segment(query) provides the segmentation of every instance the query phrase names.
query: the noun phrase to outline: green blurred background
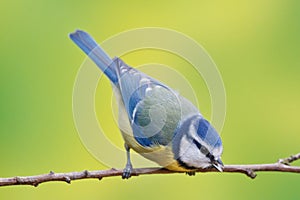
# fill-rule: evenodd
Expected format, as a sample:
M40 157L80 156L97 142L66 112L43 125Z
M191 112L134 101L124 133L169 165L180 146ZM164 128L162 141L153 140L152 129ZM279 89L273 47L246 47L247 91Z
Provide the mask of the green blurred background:
M0 8L1 29L0 34L0 89L1 93L0 114L0 177L5 177L46 173L52 170L56 172L108 169L91 156L81 142L73 122L72 107L72 91L77 72L86 56L68 39L68 34L78 28L87 30L100 42L117 33L131 29L152 26L173 29L186 34L204 46L216 63L223 78L227 95L227 114L224 128L221 134L224 145L223 161L228 164L273 162L280 158L299 152L300 128L299 123L300 103L300 5L299 1L270 1L192 1L188 2L170 1L153 1L149 2L131 1L46 1L42 0L14 1L2 0ZM181 174L175 175L156 175L136 177L123 182L120 177L108 178L101 181L93 180L74 181L71 185L57 182L43 184L36 188L27 186L0 187L0 199L163 199L167 198L228 199L238 198L249 199L299 199L300 176L295 174L281 173L260 173L256 179L252 180L240 174L218 174L208 173L189 177ZM132 53L123 57L129 64L136 65L145 62L163 62L168 59L168 65L179 66L178 57L162 54L156 58L157 53L149 50ZM200 77L198 81L193 79L190 84L199 89L199 104L203 114L209 118L211 114L209 96L203 81ZM123 143L111 117L110 109L102 110L108 118L107 128L114 132L110 136L119 146ZM102 102L110 100L110 96L101 98L100 93L96 96L99 119L103 114L100 110ZM182 68L182 73L188 78L193 75ZM107 86L106 93L111 94L108 80L103 81ZM123 156L119 162L126 161ZM183 66L189 64L181 62Z

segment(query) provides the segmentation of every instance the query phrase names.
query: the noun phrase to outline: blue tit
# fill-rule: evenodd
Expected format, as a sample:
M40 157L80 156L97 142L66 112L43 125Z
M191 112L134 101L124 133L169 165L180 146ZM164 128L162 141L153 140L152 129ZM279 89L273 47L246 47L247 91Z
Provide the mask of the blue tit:
M123 178L129 178L133 169L130 158L130 148L146 158L157 163L167 169L175 171L183 171L192 174L198 169L213 167L220 171L224 168L221 159L223 149L221 139L217 132L209 122L203 117L199 111L190 101L183 97L174 90L157 80L127 65L119 58L111 59L89 34L80 30L70 34L70 38L90 57L109 79L113 85L114 92L119 104L119 127L125 142L125 146L127 157L127 163L123 173Z

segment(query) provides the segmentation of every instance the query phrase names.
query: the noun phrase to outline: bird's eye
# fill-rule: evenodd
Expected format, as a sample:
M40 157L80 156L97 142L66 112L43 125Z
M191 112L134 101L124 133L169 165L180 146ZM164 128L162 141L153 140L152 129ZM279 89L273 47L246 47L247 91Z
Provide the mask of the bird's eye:
M201 152L202 153L207 156L207 154L210 154L207 148L199 143L196 139L193 139L193 142L198 148Z
M212 161L216 159L215 158L209 151L206 147L202 145L195 139L193 139L193 142L198 148L201 152L202 153L208 158Z

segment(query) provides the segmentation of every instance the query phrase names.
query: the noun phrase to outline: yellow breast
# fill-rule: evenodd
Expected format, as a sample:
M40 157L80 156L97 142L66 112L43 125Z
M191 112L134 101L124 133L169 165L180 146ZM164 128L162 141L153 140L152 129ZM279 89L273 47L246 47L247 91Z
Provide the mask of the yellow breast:
M182 167L174 157L171 146L167 146L157 145L149 147L145 147L140 145L134 138L133 136L128 134L121 131L126 144L132 149L144 157L154 162L167 169L174 171L182 171L189 172L187 171L192 171L194 170L187 169Z

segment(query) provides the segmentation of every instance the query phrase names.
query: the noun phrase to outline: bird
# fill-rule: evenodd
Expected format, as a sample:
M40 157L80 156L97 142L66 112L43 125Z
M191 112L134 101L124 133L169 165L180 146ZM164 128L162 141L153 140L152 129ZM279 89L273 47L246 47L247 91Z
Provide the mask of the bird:
M88 33L82 30L77 30L69 34L70 39L95 63L110 80L118 105L119 114L118 119L118 125L124 141L124 145L127 159L125 167L121 178L126 179L130 178L133 172L133 166L130 157L130 150L132 149L139 154L144 157L171 171L185 172L190 175L195 175L196 169L214 168L218 171L222 172L224 167L221 157L223 151L223 147L221 139L218 133L209 121L204 118L200 112L189 100L182 96L175 90L135 68L128 65L118 57L111 58L97 43Z

